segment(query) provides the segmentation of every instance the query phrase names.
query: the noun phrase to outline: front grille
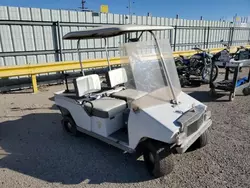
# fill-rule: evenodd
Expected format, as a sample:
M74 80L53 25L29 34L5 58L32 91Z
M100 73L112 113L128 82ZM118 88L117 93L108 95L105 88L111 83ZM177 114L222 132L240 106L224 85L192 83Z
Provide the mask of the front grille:
M198 130L201 125L202 125L203 121L203 116L201 116L198 120L191 124L192 125L187 126L187 133L186 131L187 136L189 136Z

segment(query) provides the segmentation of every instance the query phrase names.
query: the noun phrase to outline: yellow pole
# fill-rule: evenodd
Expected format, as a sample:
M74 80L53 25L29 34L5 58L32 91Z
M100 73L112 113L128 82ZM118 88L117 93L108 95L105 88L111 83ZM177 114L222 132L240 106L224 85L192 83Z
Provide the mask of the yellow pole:
M30 76L32 76L32 82L33 92L36 93L38 92L37 82L36 77L36 75L34 74Z

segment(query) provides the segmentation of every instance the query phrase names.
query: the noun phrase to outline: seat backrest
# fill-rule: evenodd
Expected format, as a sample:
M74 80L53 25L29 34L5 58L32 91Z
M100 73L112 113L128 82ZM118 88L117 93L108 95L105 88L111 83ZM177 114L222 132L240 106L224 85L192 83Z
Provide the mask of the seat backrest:
M128 80L126 72L127 71L123 68L116 68L118 69L111 70L107 73L106 77L107 81L107 85L112 88L114 88L116 86L126 83Z
M82 76L77 78L73 80L74 88L75 86L76 95L79 97L81 97L87 94L99 91L101 90L101 84L99 76L96 74L91 74L93 75Z

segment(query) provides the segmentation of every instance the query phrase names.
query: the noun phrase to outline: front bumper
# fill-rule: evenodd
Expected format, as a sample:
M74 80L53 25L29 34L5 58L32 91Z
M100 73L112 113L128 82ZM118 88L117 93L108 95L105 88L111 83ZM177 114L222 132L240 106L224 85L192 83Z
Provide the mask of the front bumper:
M198 130L195 131L195 132L188 136L187 137L185 132L179 134L177 137L176 143L177 143L176 149L178 153L184 153L199 137L212 125L212 121L213 120L209 119L205 121L201 125Z

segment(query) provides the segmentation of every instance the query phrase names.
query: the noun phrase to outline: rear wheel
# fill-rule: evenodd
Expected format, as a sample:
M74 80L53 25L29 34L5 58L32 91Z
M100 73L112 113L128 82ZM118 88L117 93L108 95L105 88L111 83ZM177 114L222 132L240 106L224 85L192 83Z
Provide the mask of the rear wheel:
M62 123L63 129L68 133L73 136L78 136L79 134L79 130L78 132L77 127L73 119L69 116L64 116L61 123Z
M147 169L151 175L157 178L158 178L171 173L174 167L172 156L173 155L169 147L167 146L163 147L159 147L151 142L147 142L143 150L143 155L145 164Z

